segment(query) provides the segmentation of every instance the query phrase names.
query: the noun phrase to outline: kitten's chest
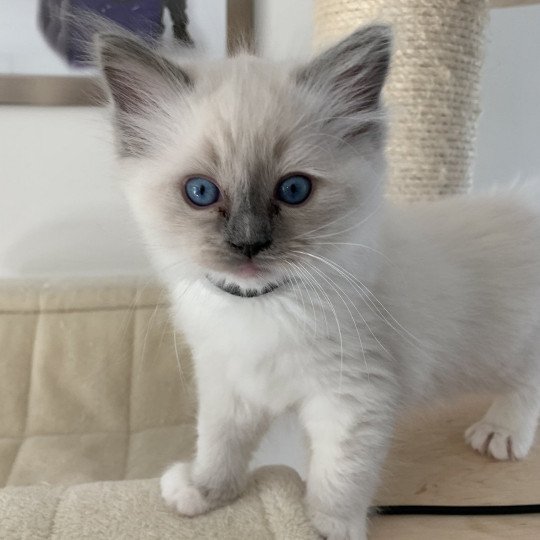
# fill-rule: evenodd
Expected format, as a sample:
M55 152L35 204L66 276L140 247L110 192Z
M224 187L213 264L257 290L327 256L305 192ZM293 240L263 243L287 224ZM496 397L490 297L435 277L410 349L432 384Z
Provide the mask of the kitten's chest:
M237 393L252 402L278 413L298 402L305 395L314 379L312 371L314 367L310 361L313 345L302 340L301 333L294 311L278 303L268 303L263 308L248 299L243 303L235 302L232 307L211 300L202 307L184 303L179 312L179 323L186 334L202 373L219 374L225 384L231 385Z
M234 387L236 393L252 403L267 409L275 414L279 414L288 408L295 406L307 394L312 379L311 374L304 370L307 360L302 353L293 352L271 356L264 353L257 357L240 356L227 358L225 371L228 382Z

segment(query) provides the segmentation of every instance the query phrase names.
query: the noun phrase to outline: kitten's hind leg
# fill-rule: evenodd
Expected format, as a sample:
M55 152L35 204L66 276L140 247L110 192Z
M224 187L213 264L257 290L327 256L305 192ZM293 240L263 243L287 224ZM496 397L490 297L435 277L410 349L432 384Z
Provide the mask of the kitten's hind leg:
M499 397L494 401L482 420L474 424L466 430L465 437L470 446L477 451L499 460L517 460L525 458L533 444L540 412L540 389L534 388L529 388L525 390L518 391Z

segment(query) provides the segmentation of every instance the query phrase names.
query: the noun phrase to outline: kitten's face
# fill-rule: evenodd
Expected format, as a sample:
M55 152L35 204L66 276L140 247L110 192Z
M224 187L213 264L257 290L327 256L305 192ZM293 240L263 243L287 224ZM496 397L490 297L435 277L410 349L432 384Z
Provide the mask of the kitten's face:
M378 99L388 60L388 34L385 28L366 28L301 69L286 69L253 57L243 56L217 63L178 67L124 38L106 38L102 47L103 68L116 104L119 141L128 178L127 190L149 238L164 262L193 277L203 277L230 293L255 295L266 292L310 268L300 262L329 251L331 242L341 242L350 228L365 219L378 203L383 172L383 131ZM351 56L358 60L351 65Z

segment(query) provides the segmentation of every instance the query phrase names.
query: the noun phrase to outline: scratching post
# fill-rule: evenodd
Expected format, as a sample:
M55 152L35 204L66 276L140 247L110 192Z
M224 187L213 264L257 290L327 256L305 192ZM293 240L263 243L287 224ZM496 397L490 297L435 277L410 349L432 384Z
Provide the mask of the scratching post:
M389 138L389 178L388 195L395 201L433 200L443 196L467 192L470 186L475 133L479 109L479 86L483 49L484 28L488 6L485 0L315 0L315 42L317 49L329 45L361 25L373 22L386 22L393 25L395 38L395 51L391 73L385 91L391 117L391 128Z

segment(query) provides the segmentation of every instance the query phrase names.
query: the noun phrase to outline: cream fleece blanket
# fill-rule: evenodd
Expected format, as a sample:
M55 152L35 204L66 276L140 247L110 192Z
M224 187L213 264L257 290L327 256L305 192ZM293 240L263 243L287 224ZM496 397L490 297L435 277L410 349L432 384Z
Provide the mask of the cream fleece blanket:
M1 538L8 540L26 538L34 540L49 539L88 539L97 540L124 539L197 540L209 538L224 540L255 539L260 540L280 539L301 540L316 540L317 536L310 527L302 508L303 483L295 472L285 467L260 468L254 476L247 491L242 498L231 505L195 519L180 517L164 506L160 498L158 480L140 480L99 482L72 486L51 486L11 487L0 490L0 510Z
M189 459L194 449L195 432L193 424L196 410L189 351L182 337L171 332L162 290L151 284L121 280L81 283L48 283L0 282L0 489L0 524L0 539L64 538L257 539L274 538L300 540L315 538L302 509L303 483L295 472L282 466L257 470L246 494L229 507L192 519L179 517L160 501L156 478L170 461ZM421 411L402 419L377 500L378 504L442 504L459 505L540 503L540 443L524 463L497 463L475 454L463 443L463 429L482 415L486 400L474 399L449 407ZM370 538L405 540L505 539L515 535L530 540L540 537L540 515L496 518L374 518Z
M181 336L173 333L170 326L163 291L154 284L114 279L73 283L52 283L0 282L0 485L22 485L41 482L69 484L97 481L145 478L158 476L165 465L176 459L189 459L194 447L196 410L189 351Z

